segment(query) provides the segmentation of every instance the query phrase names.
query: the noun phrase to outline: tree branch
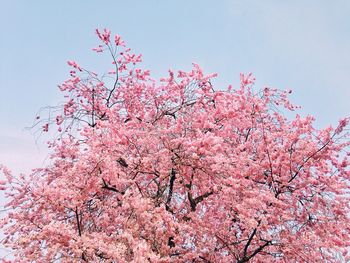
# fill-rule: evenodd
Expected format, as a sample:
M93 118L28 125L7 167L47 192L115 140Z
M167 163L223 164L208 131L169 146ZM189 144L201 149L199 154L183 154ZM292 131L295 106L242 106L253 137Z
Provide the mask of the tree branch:
M171 210L170 209L169 205L171 201L172 197L174 184L176 177L176 173L175 169L172 169L171 171L169 187L169 193L167 199L166 204L165 206L167 211Z
M256 227L251 234L244 248L243 257L244 259L247 255L247 251L249 246L250 246L251 242L253 239L256 233L257 229Z
M128 165L125 160L125 158L124 160L121 156L117 161L120 165L126 168L128 167Z
M122 194L122 196L125 192L124 191L120 191L114 187L107 184L107 182L103 179L105 178L102 178L103 184L102 188L105 189L118 193Z
M188 198L190 202L191 210L194 211L196 210L196 206L206 198L213 194L213 191L209 191L211 192L208 192L202 195L197 197L194 200L191 193L189 191L188 194Z

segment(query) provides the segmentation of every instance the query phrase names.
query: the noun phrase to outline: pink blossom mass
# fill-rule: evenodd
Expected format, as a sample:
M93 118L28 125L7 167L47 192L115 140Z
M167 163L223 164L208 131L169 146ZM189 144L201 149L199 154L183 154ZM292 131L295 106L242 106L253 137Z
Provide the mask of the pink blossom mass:
M119 35L112 36L109 30L95 30L100 43L93 50L99 55L106 55L112 60L103 74L97 74L73 61L68 61L70 77L59 86L65 101L55 116L47 116L44 112L35 120L42 131L57 134L49 143L51 151L49 164L26 175L15 176L3 165L0 170L6 180L0 181L0 190L6 193L8 212L0 224L5 236L4 244L14 251L13 259L3 259L3 262L217 262L349 262L350 243L349 134L349 118L340 119L338 127L315 128L313 116L288 118L285 113L299 110L287 99L291 91L268 88L256 89L253 74L241 74L240 86L225 88L212 85L215 74L205 74L197 63L188 71L169 71L169 75L156 81L148 70L141 68L142 56L132 52Z

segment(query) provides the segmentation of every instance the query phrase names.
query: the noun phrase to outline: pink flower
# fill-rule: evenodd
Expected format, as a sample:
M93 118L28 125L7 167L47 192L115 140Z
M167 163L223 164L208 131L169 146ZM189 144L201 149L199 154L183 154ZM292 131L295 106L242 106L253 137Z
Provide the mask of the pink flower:
M57 125L61 125L62 124L64 119L62 119L64 118L60 115L56 117L56 123Z
M336 134L338 134L342 132L344 128L348 125L349 121L349 118L343 118L345 119L341 119L339 122L339 124L335 131Z
M125 46L125 42L123 41L119 35L115 35L115 42L116 46Z
M68 61L67 62L68 65L73 67L79 70L80 71L82 71L82 68L80 67L79 66L75 61L70 60Z
M49 125L47 122L46 124L42 126L44 132L48 132Z
M103 30L103 33L102 33L97 29L96 28L96 33L100 39L102 41L107 45L110 41L110 30L106 29Z

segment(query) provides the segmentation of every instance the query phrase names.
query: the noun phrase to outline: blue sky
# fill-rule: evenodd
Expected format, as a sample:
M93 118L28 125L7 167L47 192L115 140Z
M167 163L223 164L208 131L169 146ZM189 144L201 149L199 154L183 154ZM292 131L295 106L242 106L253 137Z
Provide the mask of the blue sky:
M207 73L216 72L220 75L215 82L217 89L224 88L230 83L237 87L240 73L252 72L257 79L256 87L270 86L285 89L293 89L292 101L302 106L301 114L309 113L316 116L318 126L322 127L328 124L336 124L338 119L350 114L350 88L348 79L350 75L350 1L328 1L324 0L312 1L245 0L219 1L158 0L138 1L43 1L15 1L5 0L1 2L0 15L1 30L0 53L0 117L1 121L0 136L0 162L5 163L16 172L27 171L33 167L42 165L47 153L44 142L47 138L37 141L24 127L30 126L39 107L56 104L62 99L56 86L69 76L66 61L72 59L90 69L103 70L107 64L106 59L89 51L98 43L93 29L106 27L123 36L130 47L143 54L145 68L149 68L156 77L164 75L168 68L177 69L189 69L192 62L199 63Z

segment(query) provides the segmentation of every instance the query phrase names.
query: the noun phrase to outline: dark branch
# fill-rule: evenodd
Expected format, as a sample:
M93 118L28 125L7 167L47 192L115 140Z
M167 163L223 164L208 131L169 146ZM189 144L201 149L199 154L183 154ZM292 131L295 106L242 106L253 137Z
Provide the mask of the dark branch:
M171 248L175 247L174 237L172 236L168 238L168 246Z
M79 220L79 216L78 209L76 206L75 214L77 223L78 233L81 238L82 235L81 220L80 218ZM85 254L83 251L81 256L82 260L87 261L86 256L85 258Z
M166 204L165 206L167 211L169 211L170 207L169 206L170 203L172 198L173 192L174 183L176 178L176 173L175 169L172 169L171 171L169 187L169 193L167 199Z
M316 151L305 159L305 161L300 165L298 169L295 173L290 179L288 182L289 183L293 181L297 176L308 161L312 159L319 153L329 145L332 141L332 140L336 134L333 134L331 138L321 147Z
M265 247L271 245L271 242L270 241L266 241L263 245L257 248L251 255L247 257L245 261L239 261L240 263L247 262L257 254L262 251Z
M256 233L257 229L256 227L251 234L244 248L243 256L244 258L247 257L247 252L249 245L250 247L251 242L253 239Z
M211 191L209 192L208 192L200 196L199 196L194 199L193 198L191 193L189 191L188 194L188 198L190 202L191 210L194 211L196 210L196 206L206 198L213 194L213 192Z
M119 73L118 64L115 56L111 49L111 48L108 44L108 48L113 59L114 64L115 62L116 77L112 90L110 91L107 99L106 100L106 106L108 107L112 107L109 104L111 98L113 93L114 93L115 89L116 90L119 78Z
M116 161L120 164L120 165L126 168L128 167L128 165L125 160L121 157Z
M76 207L75 213L76 217L78 232L79 236L83 235L82 234L80 221L78 212L78 208Z
M105 178L102 178L103 184L102 188L108 190L118 193L122 194L126 193L124 191L120 191L114 187L107 184L107 182L103 179Z

